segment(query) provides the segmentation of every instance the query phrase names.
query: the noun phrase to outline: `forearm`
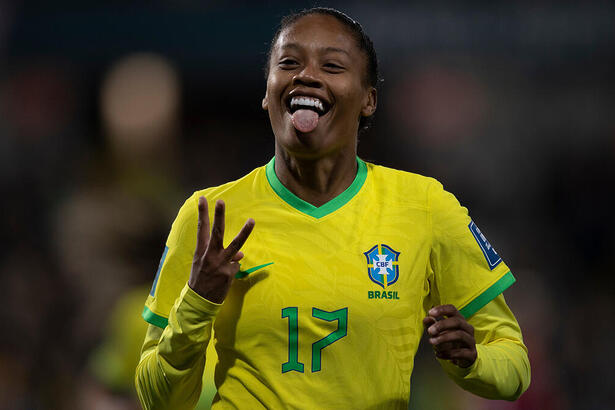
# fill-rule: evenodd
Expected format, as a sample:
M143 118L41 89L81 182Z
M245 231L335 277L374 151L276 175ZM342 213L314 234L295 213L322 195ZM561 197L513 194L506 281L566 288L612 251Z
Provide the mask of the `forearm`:
M477 395L490 399L515 400L528 388L530 380L530 367L526 352L523 346L509 340L499 340L487 345L477 345L477 360L472 366L466 369L461 368L447 361L440 361L442 366L451 378L462 388Z
M142 350L141 360L136 370L136 382L137 392L142 405L145 409L156 408L171 408L175 409L194 408L201 392L203 370L205 365L205 351L211 335L212 321L220 306L206 301L186 286L181 293L169 315L168 326L163 330L150 325Z
M447 374L461 387L479 396L491 399L516 400L529 386L531 376L530 365L527 353L527 349L523 343L520 329L514 316L506 304L502 295L500 295L469 319L475 330L477 358L474 364L467 369L461 368L448 361L440 361Z

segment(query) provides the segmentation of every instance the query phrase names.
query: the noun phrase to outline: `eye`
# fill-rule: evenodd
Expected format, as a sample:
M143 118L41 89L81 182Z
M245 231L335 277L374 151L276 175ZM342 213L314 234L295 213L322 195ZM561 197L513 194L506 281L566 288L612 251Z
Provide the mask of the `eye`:
M344 71L345 69L344 67L337 63L329 62L330 63L325 63L323 67L324 67L325 70L332 73L340 73Z
M298 64L299 63L295 60L290 58L284 58L277 64L283 69L290 69L295 68Z

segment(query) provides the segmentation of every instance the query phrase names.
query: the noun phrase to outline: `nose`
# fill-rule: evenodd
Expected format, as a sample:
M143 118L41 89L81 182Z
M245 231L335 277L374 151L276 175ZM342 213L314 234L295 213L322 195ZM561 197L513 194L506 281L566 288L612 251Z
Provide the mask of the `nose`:
M308 64L292 78L293 85L302 85L316 88L320 88L323 84L319 77L317 73L317 68L310 64Z

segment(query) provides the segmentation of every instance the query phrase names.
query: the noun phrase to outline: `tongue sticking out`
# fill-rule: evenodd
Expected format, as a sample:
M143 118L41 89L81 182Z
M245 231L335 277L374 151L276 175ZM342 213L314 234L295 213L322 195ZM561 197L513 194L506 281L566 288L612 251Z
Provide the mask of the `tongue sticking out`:
M292 121L293 125L297 130L301 132L306 133L313 131L316 127L318 123L319 117L317 113L311 110L305 109L299 109L292 114Z

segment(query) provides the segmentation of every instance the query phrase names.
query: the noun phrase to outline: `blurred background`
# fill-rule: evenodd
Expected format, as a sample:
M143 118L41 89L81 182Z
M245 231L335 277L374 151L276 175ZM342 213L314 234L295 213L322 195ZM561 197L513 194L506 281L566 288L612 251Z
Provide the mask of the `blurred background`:
M262 69L268 44L282 15L315 4L296 1L51 1L0 1L0 187L2 195L0 269L0 409L136 409L133 375L146 323L139 317L171 225L179 206L194 190L232 180L267 162L273 154L273 137L265 114L260 107L265 85ZM364 160L436 177L470 209L471 215L509 265L519 281L505 294L523 329L532 364L532 387L515 403L491 402L468 395L448 380L426 345L420 348L413 377L411 409L607 409L615 403L614 288L615 219L612 208L615 179L615 4L605 1L540 1L329 2L362 23L376 45L383 79L374 128L360 138L359 151Z

